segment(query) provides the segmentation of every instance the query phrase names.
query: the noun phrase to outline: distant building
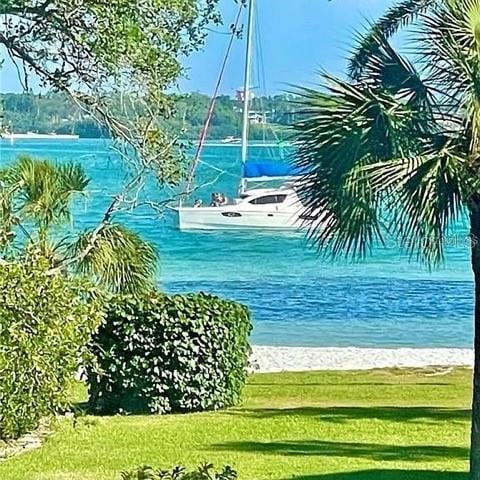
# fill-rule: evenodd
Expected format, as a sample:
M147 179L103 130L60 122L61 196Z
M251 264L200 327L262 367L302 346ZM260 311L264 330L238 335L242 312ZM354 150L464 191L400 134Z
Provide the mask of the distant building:
M236 92L236 99L241 102L244 102L245 100L245 90L243 89L238 89ZM253 99L255 96L253 91L251 89L249 92L249 101L253 100Z
M260 125L269 123L268 122L267 117L267 113L261 112L249 112L249 121L251 124L255 124Z
M272 112L268 112L250 111L248 116L250 124L264 125L269 123L269 116L272 117ZM245 102L245 89L238 89L235 96L236 100L241 103ZM253 90L249 90L249 101L251 102L255 97ZM234 106L234 110L238 110L238 107Z

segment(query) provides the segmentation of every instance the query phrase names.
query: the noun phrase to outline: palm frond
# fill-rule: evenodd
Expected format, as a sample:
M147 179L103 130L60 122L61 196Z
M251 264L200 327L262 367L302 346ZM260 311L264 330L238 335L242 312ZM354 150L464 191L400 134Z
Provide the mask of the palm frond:
M444 111L454 112L471 130L470 137L472 141L471 150L476 151L478 147L478 140L480 133L480 0L456 0L434 7L428 16L422 16L418 34L418 43L423 46L417 53L429 76L429 82L436 86L436 90L443 93Z
M150 288L154 285L158 257L155 249L150 243L146 242L136 233L118 224L111 224L106 226L97 233L92 230L85 231L68 247L68 255L73 258L79 257L79 260L75 266L79 273L92 277L101 285L114 292L126 292L134 294ZM93 242L94 248L87 250L88 246ZM88 251L86 256L81 256L81 252Z
M469 183L468 165L461 155L464 139L459 131L450 136L441 133L443 125L437 123L432 112L433 105L418 76L411 81L414 70L391 50L389 46L384 45L375 59L376 74L363 78L361 82L351 83L327 77L328 82L320 92L311 89L301 91L300 102L307 118L296 125L296 139L299 145L295 158L296 164L307 173L296 187L305 209L304 216L310 223L310 235L319 247L337 255L364 255L374 243L384 241L385 235L394 235L411 254L417 253L429 263L436 263L442 259L444 231L457 220L462 204L475 187ZM391 64L404 75L396 79L384 74ZM410 102L412 96L404 97L410 89L419 92L418 101Z
M476 59L478 48L475 32L475 14L472 19L471 2L479 3L477 0L462 0L458 2L446 2L432 9L429 15L422 15L417 34L418 45L417 52L420 59L429 69L431 78L439 85L446 89L467 87L471 78L471 67Z
M320 248L327 248L334 254L363 255L373 243L393 236L401 247L432 265L443 260L445 237L469 206L471 199L480 189L479 165L480 135L480 0L407 0L389 10L362 39L350 65L350 80L346 82L330 79L320 92L305 89L301 98L306 117L296 128L296 139L300 142L295 162L307 172L297 188L305 208L304 217L311 227L311 236ZM415 64L395 52L387 39L400 28L415 23L417 36Z
M470 195L480 186L480 182L473 181L464 158L456 154L455 149L447 143L443 148L428 150L419 155L390 160L366 166L362 170L367 176L371 188L381 200L381 207L385 212L385 231L397 238L400 245L412 255L416 255L430 264L436 264L442 261L446 234L459 218Z
M59 188L69 195L75 193L84 194L90 182L90 179L81 165L69 162L58 166L58 180Z
M421 76L419 72L409 60L395 51L385 37L380 36L375 39L377 46L373 54L369 56L363 70L359 75L357 82L369 86L373 89L385 90L394 95L399 99L409 104L410 106L419 108L426 112L432 112L435 101L435 97Z
M70 220L70 204L74 195L84 193L89 181L88 177L81 166L77 164L69 163L59 165L48 160L39 160L26 156L22 156L15 163L9 167L9 177L18 187L18 208L24 216L46 227L51 224Z
M361 36L357 47L349 63L348 72L351 79L358 79L371 56L378 53L378 38L389 38L401 28L413 23L421 13L425 12L440 0L403 0L403 1L391 7L379 20L372 24L367 33Z
M323 92L305 88L299 91L299 106L306 119L295 125L295 138L299 145L295 157L296 166L307 173L296 186L304 208L303 217L311 222L310 235L321 248L328 247L333 254L345 253L353 255L364 255L375 241L382 241L381 222L379 215L379 200L369 185L369 178L359 169L366 165L397 156L400 152L413 150L418 143L414 133L421 128L419 118L406 103L398 102L392 94L372 90L368 85L353 84L327 76Z
M305 151L313 148L327 157L335 151L334 155L347 169L351 162L355 163L357 158L363 158L366 152L374 158L389 157L408 139L392 133L417 128L422 130L423 124L409 106L395 98L390 92L371 88L368 84L362 83L352 84L328 75L324 75L324 83L321 87L323 91L311 89L298 89L298 112L306 119L296 124L295 128L297 140L303 145L312 144Z

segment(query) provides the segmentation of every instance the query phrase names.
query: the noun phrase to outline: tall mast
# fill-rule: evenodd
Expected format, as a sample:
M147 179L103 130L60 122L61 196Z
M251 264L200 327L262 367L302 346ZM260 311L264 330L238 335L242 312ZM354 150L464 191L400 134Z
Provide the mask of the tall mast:
M247 39L245 67L244 84L243 94L244 92L243 113L242 146L242 167L244 167L247 161L248 155L249 117L250 95L252 60L252 54L254 27L254 16L255 0L248 0L248 16ZM243 176L243 171L242 173L241 192L243 193L246 188L246 182Z

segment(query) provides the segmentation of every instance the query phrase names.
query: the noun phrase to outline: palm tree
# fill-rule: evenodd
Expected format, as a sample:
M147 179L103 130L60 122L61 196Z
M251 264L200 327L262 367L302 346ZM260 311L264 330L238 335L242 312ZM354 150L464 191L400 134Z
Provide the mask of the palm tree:
M33 248L51 261L52 269L60 269L67 273L87 275L108 290L115 292L137 293L153 286L157 261L157 257L154 247L141 239L139 235L118 224L114 223L108 218L95 228L73 235L66 234L65 224L72 221L72 204L76 197L85 195L90 181L81 165L71 163L57 164L47 160L36 160L23 155L16 162L0 171L0 252L5 259Z
M468 215L471 231L471 254L475 285L475 356L470 467L472 480L480 480L480 0L407 0L389 10L361 39L351 61L347 79L324 75L321 89L299 89L303 120L295 127L299 146L296 162L306 172L298 187L306 209L304 217L310 224L310 234L320 247L336 254L363 256L376 244L392 236L411 254L433 265L442 261L446 235L464 215ZM411 48L415 50L406 58L392 48L389 39L398 29L413 24Z

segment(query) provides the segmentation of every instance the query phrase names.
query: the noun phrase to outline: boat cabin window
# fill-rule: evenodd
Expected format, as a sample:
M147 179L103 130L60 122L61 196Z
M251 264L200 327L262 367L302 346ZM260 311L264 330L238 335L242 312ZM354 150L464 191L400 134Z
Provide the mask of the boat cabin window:
M249 203L257 205L276 204L282 203L286 200L287 196L288 195L281 194L283 195L269 195L256 198L250 201Z

